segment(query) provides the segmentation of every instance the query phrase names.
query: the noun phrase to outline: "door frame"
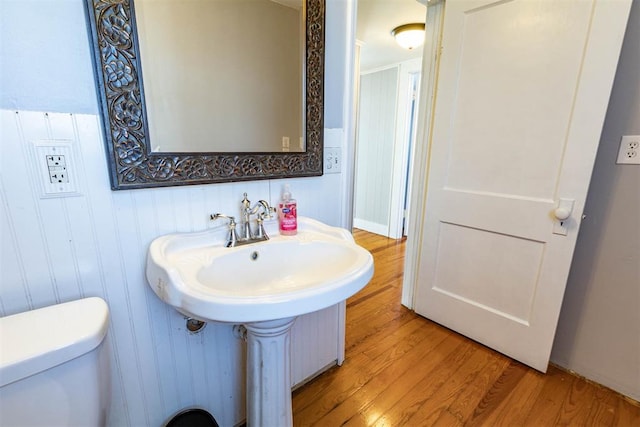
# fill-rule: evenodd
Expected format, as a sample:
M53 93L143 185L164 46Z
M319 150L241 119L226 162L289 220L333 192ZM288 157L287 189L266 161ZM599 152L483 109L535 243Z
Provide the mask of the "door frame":
M428 165L430 158L430 145L432 124L440 56L440 48L444 15L445 1L431 1L427 8L426 31L423 50L422 67L418 108L416 142L413 157L413 165ZM408 231L407 238L401 303L410 309L414 310L414 294L417 283L418 267L420 263L420 250L423 237L423 219L426 213L427 167L414 167L411 177L412 183L412 188L409 205L412 211L407 225Z
M422 73L422 59L418 58L400 63L399 68L398 80L394 151L390 205L388 237L395 239L402 238L405 213L405 195L410 187L409 182L408 171L413 170L412 164L414 160L414 148L408 139L412 138L417 142L417 137L412 132L414 120L418 120L418 116L412 117L410 107L413 103L411 91L411 74ZM416 106L418 113L420 100L418 96L420 88L418 84L418 91L415 95L417 99Z

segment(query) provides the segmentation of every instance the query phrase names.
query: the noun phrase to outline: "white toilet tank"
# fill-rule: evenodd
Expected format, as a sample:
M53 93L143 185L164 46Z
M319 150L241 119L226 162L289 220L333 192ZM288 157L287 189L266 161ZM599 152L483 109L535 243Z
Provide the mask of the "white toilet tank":
M110 380L108 347L105 343L109 314L107 303L100 298L92 297L0 318L0 427L34 426L61 427L65 426L82 427L96 427L105 425L110 401Z

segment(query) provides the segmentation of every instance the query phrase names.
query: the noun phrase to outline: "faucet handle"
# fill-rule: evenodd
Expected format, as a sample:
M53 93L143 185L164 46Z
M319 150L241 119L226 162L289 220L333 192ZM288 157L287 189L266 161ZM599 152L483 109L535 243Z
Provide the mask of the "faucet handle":
M231 247L235 246L238 240L237 236L236 227L235 217L231 216L224 215L224 214L217 213L210 215L210 219L213 221L219 218L225 218L230 220L228 225L229 229L229 233L227 238L227 242L225 244L226 247Z
M216 214L211 214L210 217L211 220L214 221L220 218L224 218L229 219L229 226L231 227L233 226L234 228L236 224L234 216L230 216L219 213L214 213Z
M257 203L263 207L263 211L258 215L263 219L271 219L276 212L276 208L274 207L269 206L268 202L265 201L265 200L261 200Z

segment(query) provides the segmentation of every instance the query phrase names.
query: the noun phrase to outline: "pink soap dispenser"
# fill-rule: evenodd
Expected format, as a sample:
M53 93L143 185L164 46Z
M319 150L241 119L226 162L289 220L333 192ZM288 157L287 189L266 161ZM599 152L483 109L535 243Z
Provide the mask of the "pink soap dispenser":
M279 204L278 214L279 220L279 232L283 235L295 235L297 232L297 205L296 200L292 198L288 183L284 187L281 200Z

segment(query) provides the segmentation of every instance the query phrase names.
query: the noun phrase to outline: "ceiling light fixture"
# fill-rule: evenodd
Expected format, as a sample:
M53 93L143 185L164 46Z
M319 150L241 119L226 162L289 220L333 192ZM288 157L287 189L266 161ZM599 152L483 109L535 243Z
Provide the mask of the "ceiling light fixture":
M391 33L395 38L397 43L402 47L410 50L423 44L425 31L425 23L411 23L399 26L393 29Z

